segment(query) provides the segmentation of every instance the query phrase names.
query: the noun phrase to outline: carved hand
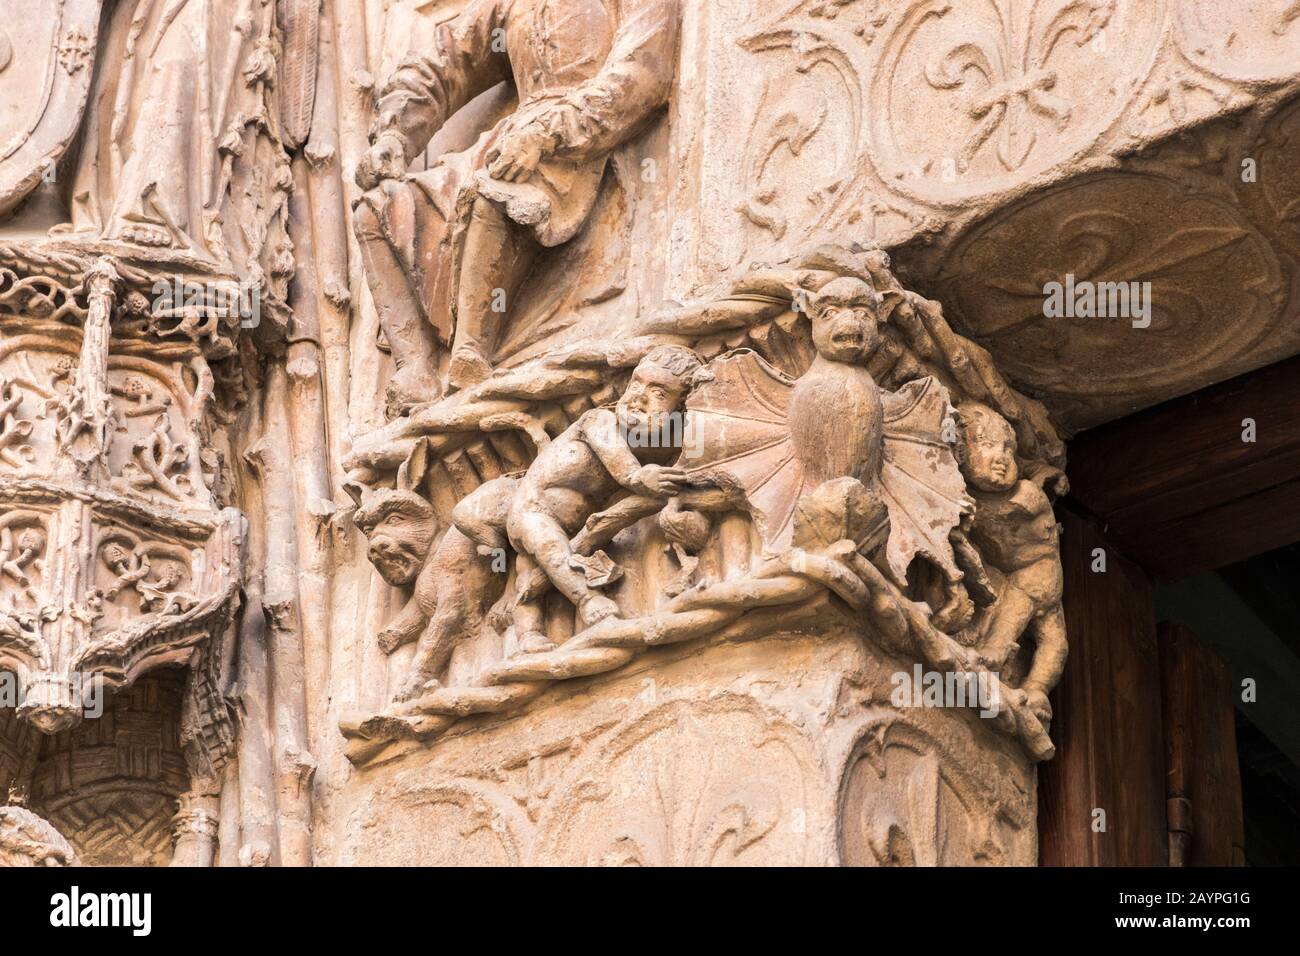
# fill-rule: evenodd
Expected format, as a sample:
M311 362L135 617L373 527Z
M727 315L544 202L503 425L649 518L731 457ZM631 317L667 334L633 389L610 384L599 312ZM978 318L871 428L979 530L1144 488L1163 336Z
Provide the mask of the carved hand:
M1052 719L1052 709L1047 696L1041 689L1027 687L1023 689L1025 696L1025 704L1045 726Z
M683 469L653 465L645 465L638 469L631 477L629 485L632 489L641 493L658 496L670 496L678 494L689 478Z
M487 171L492 178L509 182L518 182L524 180L534 172L542 159L553 151L553 139L538 122L533 122L514 128L507 128L497 143L486 155Z
M382 182L389 179L399 179L404 175L409 164L405 154L405 148L400 138L393 133L381 133L358 162L355 174L357 184L366 191L376 187Z

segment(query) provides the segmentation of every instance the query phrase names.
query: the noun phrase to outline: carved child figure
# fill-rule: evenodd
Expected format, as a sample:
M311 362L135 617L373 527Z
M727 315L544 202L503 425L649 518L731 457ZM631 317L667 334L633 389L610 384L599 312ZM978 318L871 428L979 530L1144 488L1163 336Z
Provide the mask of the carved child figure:
M980 656L996 670L1006 665L1026 629L1031 631L1036 643L1030 670L1022 686L1028 705L1046 721L1051 713L1047 697L1061 676L1068 650L1062 605L1063 576L1059 556L1059 529L1048 497L1035 482L1021 478L1015 456L1018 441L1009 423L989 407L968 402L958 407L958 459L977 506L969 535L987 563L1005 576L1005 582L997 601L990 609Z
M19 530L15 541L14 529L7 526L0 528L0 581L7 577L15 583L22 594L33 601L38 599L31 580L24 569L32 564L37 570L41 570L42 565L38 558L44 553L46 540L44 534L39 528L27 527Z
M665 502L687 483L686 471L668 465L680 452L673 444L644 438L668 434L671 415L679 412L701 360L692 350L677 346L661 346L649 352L636 367L629 385L615 407L588 411L542 451L521 481L506 524L509 537L518 554L517 574L522 582L528 580L538 566L552 585L578 608L582 627L619 614L616 602L592 589L582 569L573 567L575 554L570 539L584 527L584 523L621 492ZM521 599L516 612L516 629L521 649L531 651L548 649L549 641L537 630L537 617L521 583Z

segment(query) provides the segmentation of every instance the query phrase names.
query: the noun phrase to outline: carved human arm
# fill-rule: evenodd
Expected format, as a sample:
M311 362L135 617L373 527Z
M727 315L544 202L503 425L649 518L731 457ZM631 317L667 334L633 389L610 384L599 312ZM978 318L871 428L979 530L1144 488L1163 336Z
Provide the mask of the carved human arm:
M581 435L595 453L611 477L619 484L636 494L665 498L677 493L688 478L682 469L653 465L642 465L628 445L615 414L606 408L589 413L581 421Z
M450 117L479 94L510 77L509 61L498 31L503 29L503 0L473 0L456 19L438 27L431 52L412 51L405 56L380 91L377 112L370 131L370 142L377 145L384 142L399 146L407 162L425 148L432 137Z
M1036 483L1027 479L1021 479L1008 499L1008 503L1014 511L1026 518L1052 512L1051 504L1044 490Z
M618 533L644 518L657 513L664 508L665 502L663 498L651 496L632 495L622 498L607 508L590 516L581 531L571 540L570 545L575 554L588 556L611 543Z
M997 597L997 591L989 577L981 555L969 538L965 527L959 527L950 532L950 541L953 547L955 562L964 575L963 582L978 604L985 606L995 603Z
M679 0L627 0L622 4L623 18L605 64L596 75L568 93L561 104L538 116L558 156L581 160L605 155L635 135L652 115L667 103L673 86L680 8Z

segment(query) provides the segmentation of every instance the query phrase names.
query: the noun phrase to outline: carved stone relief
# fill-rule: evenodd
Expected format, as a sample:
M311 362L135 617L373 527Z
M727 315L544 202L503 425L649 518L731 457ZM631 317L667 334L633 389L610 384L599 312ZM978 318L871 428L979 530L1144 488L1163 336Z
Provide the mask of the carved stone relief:
M47 822L22 807L0 806L0 867L27 867L48 866L52 867L77 865L76 853L59 832Z
M1065 436L1300 350L1293 315L1300 236L1295 4L1085 0L457 0L363 4L353 0L13 0L19 13L0 24L0 675L21 689L0 711L0 859L89 864L1021 864L1035 861L1034 766L1054 756L1050 696L1068 657L1055 501L1066 489ZM1044 287L1064 278L1151 283L1153 308L1147 325L1046 316ZM894 700L895 678L915 672L989 695L931 706ZM1271 171L1255 184L1240 176L1245 159Z
M1002 386L984 352L951 333L937 307L899 286L883 253L828 248L741 281L729 299L647 322L639 347L580 350L496 374L480 385L401 417L353 449L354 485L373 560L390 584L416 584L411 604L383 638L390 646L413 638L421 644L395 702L381 714L344 722L354 762L373 761L391 741L432 739L465 714L510 712L541 694L550 683L624 668L643 648L764 629L780 630L828 594L850 607L883 650L904 650L937 669L1010 678L1001 726L1038 758L1050 755L1048 698L1065 658L1055 523L1047 497L1060 486L1060 446L1039 406ZM440 458L449 463L475 428L482 434L514 429L535 445L536 458L519 479L477 472L468 459L443 466L468 480L440 543L432 544L436 509L416 492ZM626 386L612 406L590 399L556 424L529 406L529 396L580 395L607 387L588 370L617 363ZM432 661L448 661L451 645L486 642L503 653L452 686ZM660 323L681 331L696 323L693 349L654 344ZM1012 678L1006 669L1028 628L1036 647L1030 664ZM757 346L723 351L719 329ZM404 489L366 488L386 469ZM453 563L465 569L458 592L443 584ZM425 585L418 555L423 548L438 571ZM619 537L640 524L641 535Z
M1288 0L1250 4L1015 1L957 4L934 1L829 3L726 0L694 10L682 30L693 82L680 93L680 109L693 134L682 137L673 242L674 292L680 299L715 295L754 261L779 261L812 244L848 234L910 253L899 257L909 283L946 301L955 327L988 348L1012 381L1039 397L1069 433L1261 366L1295 350L1286 316L1294 264L1261 245L1289 220L1270 195L1296 161L1295 141L1271 134L1297 89L1293 48L1296 17ZM1213 283L1197 282L1173 264L1164 284L1178 283L1179 302L1209 323L1179 322L1179 360L1148 382L1110 380L1118 359L1161 352L1160 334L1123 336L1116 328L1098 329L1099 340L1035 333L997 332L1022 327L1004 300L1032 289L1041 307L1044 283L1098 268L1100 258L1131 282L1156 260L1125 257L1120 246L1158 221L1165 251L1216 270ZM1213 314L1231 300L1252 316L1243 342L1225 350ZM1215 245L1213 229L1240 230L1242 267L1207 256ZM1190 174L1184 153L1186 142L1202 143L1204 168ZM997 292L976 304L968 277ZM1036 255L1040 237L1059 246L1056 258ZM1034 255L1007 253L1026 239L1035 244ZM1265 153L1278 174L1255 175ZM1262 344L1256 333L1284 340L1276 349Z
M1015 844L1024 842L1030 817L1025 799L1004 783L996 785L945 753L942 744L895 716L867 724L852 755L842 783L839 816L841 849L844 865L879 866L1004 866L1020 855Z

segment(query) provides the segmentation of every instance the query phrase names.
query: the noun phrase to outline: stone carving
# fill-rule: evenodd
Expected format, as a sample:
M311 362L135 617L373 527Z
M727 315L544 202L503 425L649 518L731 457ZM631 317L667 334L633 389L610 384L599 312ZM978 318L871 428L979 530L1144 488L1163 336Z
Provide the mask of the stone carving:
M462 774L421 779L402 772L374 787L352 814L343 862L387 861L433 865L595 865L602 866L815 864L830 855L831 802L818 786L819 768L810 741L786 717L739 694L722 694L702 706L687 700L666 701L611 725L583 729L572 739L485 770L463 761ZM442 832L461 835L453 841L429 837Z
M701 709L669 704L616 730L581 755L539 821L537 859L553 865L652 866L762 865L778 861L793 864L809 862L816 811L812 782L817 770L806 743L784 721L755 714L740 701L727 699ZM729 739L747 739L751 745L740 752L727 746ZM648 811L640 796L646 788L657 794ZM570 838L577 831L589 836L579 844Z
M98 52L97 80L91 94L82 150L72 185L71 221L67 235L125 242L148 248L177 250L216 269L241 268L241 275L256 282L259 269L269 276L280 270L272 261L276 243L287 243L283 225L283 194L288 190L287 169L261 182L248 178L241 161L278 148L267 102L277 69L273 36L275 11L263 3L247 9L232 0L212 4L119 4L114 7ZM280 217L278 236L266 226Z
M1283 307L1288 278L1285 202L1261 201L1286 190L1294 143L1279 149L1271 130L1298 90L1290 49L1296 27L1287 0L1242 5L1006 0L974 4L917 2L839 4L721 0L687 14L682 64L691 71L676 103L683 134L673 195L670 293L681 302L716 297L755 260L779 261L814 243L851 237L897 251L910 276L942 298L955 327L988 348L1004 373L1039 398L1068 433L1240 374L1295 350ZM1064 321L1038 328L1044 284L1089 270L1165 287L1154 299L1179 305L1154 316L1152 339L1178 340L1178 352L1148 363L1145 348L1108 349L1118 323ZM1223 323L1199 324L1231 300L1266 337L1222 342ZM1128 255L1126 245L1159 220L1162 235L1138 242L1162 256ZM1186 278L1207 267L1226 269L1227 285ZM1050 255L1040 241L1055 234L1072 252ZM1125 363L1136 359L1159 374L1128 377ZM1032 289L1036 315L1007 301ZM1275 175L1255 175L1271 153Z
M0 100L15 107L6 109L0 128L0 217L6 216L22 198L53 170L70 145L79 128L90 85L91 71L85 68L99 32L101 4L98 0L16 0L17 5L9 7L0 42Z
M9 0L0 34L0 681L17 680L15 706L0 705L0 852L43 863L246 865L345 863L913 864L1033 862L1035 763L1053 756L1051 694L1068 656L1054 499L1066 491L1064 436L1300 350L1295 314L1298 5L1114 0L448 0L363 5L356 0ZM1045 285L1149 281L1150 316L1047 315ZM917 671L990 694L934 709L895 701L893 679Z
M1269 0L1250 10L1239 7L1226 7L1199 0L1177 7L1177 32L1180 48L1190 60L1209 72L1228 79L1259 82L1294 76L1294 50L1296 22L1300 17L1300 9L1293 0Z
M619 615L618 604L595 589L616 579L608 570L609 558L594 548L598 540L610 538L614 523L601 523L604 517L620 525L659 511L669 498L682 491L688 475L669 464L680 451L670 442L651 441L652 437L669 435L671 417L678 413L700 361L689 349L666 346L651 350L634 368L631 380L614 409L596 409L585 414L539 453L513 493L506 526L510 541L518 553L515 621L521 648L527 651L548 651L555 646L540 632L538 572L577 607L580 624L590 626ZM569 538L584 530L584 543L575 550ZM618 497L618 516L605 511Z
M94 862L211 864L216 854L218 803L237 737L234 628L260 624L262 602L240 617L242 596L265 593L245 577L245 517L232 504L231 451L246 444L226 431L261 378L259 348L283 355L289 327L289 283L297 268L289 232L293 174L288 149L303 149L315 114L320 4L145 1L104 5L92 0L24 0L4 35L0 95L21 107L3 112L0 153L0 666L20 687L16 718L39 733L19 738L24 755L8 789L22 800L47 801L63 815L55 821ZM91 704L109 694L116 705L178 667L182 678L155 713L164 726L152 757L127 748L113 760L155 762L158 745L174 756L163 787L152 770L136 779L94 782L81 794L66 776L43 777L38 754L74 754L116 721L139 722L134 709L86 719ZM305 747L282 747L285 765L310 766ZM287 618L273 591L275 626ZM293 830L286 795L284 833Z
M146 675L105 701L102 716L52 736L34 733L18 776L9 785L10 800L48 821L66 840L82 864L135 866L190 862L184 842L195 829L199 798L194 791L205 784L193 774L194 765L185 752L186 720L182 719L185 673L174 669ZM5 725L7 716L0 716L0 728ZM26 726L13 719L10 726ZM209 806L208 820L215 819Z
M1030 816L1029 801L1006 780L951 760L943 743L922 730L894 717L868 723L852 754L841 784L839 834L843 864L855 866L1005 865L1016 856L1015 845L1024 841Z
M10 383L9 419L22 412L25 453L6 460L10 474L0 474L0 498L6 506L3 522L5 639L0 658L16 669L28 687L18 713L49 733L77 724L90 680L122 685L150 667L195 658L194 640L224 627L238 581L243 520L235 511L219 509L189 456L197 453L211 391L201 384L209 375L199 352L180 353L184 361L198 366L196 395L175 379L165 363L130 356L130 348L114 344L111 328L119 279L110 261L101 259L86 276L88 311L75 348L78 333L64 326L28 326L25 336L6 339L0 362ZM128 450L115 440L117 429L148 428L146 415L164 412L147 436ZM152 505L154 491L181 510L164 512ZM173 437L173 406L185 435ZM211 705L224 714L224 702Z
M1165 395L1210 362L1231 363L1258 345L1259 336L1270 335L1283 296L1280 264L1258 231L1205 180L1203 191L1189 192L1189 173L1179 180L1162 175L1129 173L1084 179L1006 207L961 240L941 281L946 301L980 342L1001 355L1001 367L1021 381L1055 393L1066 412L1062 417L1072 427L1086 427L1124 397ZM1118 289L1118 283L1149 283L1151 313L1099 316L1076 308L1056 319L1044 315L1044 285L1049 275L1063 282L1065 276ZM993 259L1003 263L1022 237L1033 235L1037 253L1035 265L1000 267L996 276L989 270ZM1213 276L1233 275L1234 297L1201 297L1194 291ZM1153 227L1157 208L1176 201L1180 211L1178 228ZM1065 374L1055 357L1069 355L1090 369L1089 375ZM1130 346L1135 322L1142 326L1144 348L1140 353ZM1230 308L1235 318L1228 333L1220 312Z
M1127 103L1128 91L1121 88L1102 96L1084 94L1095 78L1089 66L1102 51L1140 64L1150 58L1154 49L1153 21L1134 4L1110 0L1039 2L1001 0L978 7L963 7L925 1L907 5L881 52L882 66L874 76L873 101L881 104L875 130L885 178L911 164L932 167L939 176L904 179L906 186L942 198L1003 187L1028 170L1042 170L1089 145L1107 129ZM916 123L919 111L935 111L937 122ZM954 142L947 131L959 130Z
M539 450L521 479L498 479L473 492L497 503L482 550L503 556L500 515L514 556L506 659L481 670L468 687L428 684L427 656L421 653L389 712L343 724L357 762L373 759L394 739L429 739L464 713L498 713L539 696L548 681L622 668L641 648L784 625L831 593L882 647L943 671L991 676L1005 692L998 725L1040 758L1050 755L1046 693L1059 677L1064 650L1054 518L1040 485L1025 481L1007 501L1002 482L1014 475L1014 435L1023 433L1027 471L1045 484L1057 475L1058 442L1033 403L1008 390L979 348L953 335L934 306L902 289L881 252L827 248L740 284L732 298L666 321L680 333L696 322L733 327L755 321L756 289L769 322L787 310L807 336L796 376L787 375L751 350L723 352L702 368L698 351L645 338L635 350L582 349L495 375L480 385L394 421L353 457L358 481L374 469L398 464L406 482L426 468L436 443L469 429L512 427L531 435ZM359 514L371 538L372 559L392 584L414 580L423 550L431 564L445 566L443 551L469 556L467 524L454 516L440 546L432 548L431 507L409 492L378 490ZM584 412L553 439L525 409L504 414L495 397L549 394L616 357L632 374L614 405ZM625 578L626 549L606 550L626 528L654 519L678 562L681 584L636 606L601 592ZM1005 443L993 457L983 451L969 424L959 437L948 398L951 389L960 397L995 402L1003 411L981 406ZM757 548L721 547L721 573L709 574L697 559L731 515L749 515ZM1032 622L1038 647L1030 680L998 673ZM423 627L431 607L418 582L412 606L393 626L409 635ZM538 600L553 585L573 608L562 628ZM383 527L384 514L414 517L418 529L402 537ZM484 607L484 588L472 582L468 601Z
M369 151L357 166L357 182L368 191L357 214L357 231L384 331L398 368L388 387L390 413L438 396L440 343L452 343L448 381L454 387L472 386L487 376L514 294L540 250L567 243L584 224L597 204L610 152L633 135L668 101L679 12L677 0L637 0L612 6L589 0L474 1L455 19L438 30L432 49L408 55L381 90ZM516 110L480 136L470 150L441 157L430 170L406 177L407 165L456 111L505 78L513 80L519 98Z
M353 519L368 537L370 558L389 585L414 585L414 595L404 610L378 637L387 654L412 641L418 641L416 655L397 700L411 699L426 689L434 689L454 647L478 630L486 609L498 598L505 577L492 569L493 552L504 554L505 507L514 493L514 480L503 478L484 485L457 505L454 522L434 548L435 521L431 505L411 492L381 490L370 495Z
M74 850L57 830L47 822L24 808L11 806L0 806L0 867L53 867L77 865L77 857Z
M1016 643L1029 627L1037 644L1032 664L1022 687L1028 703L1045 721L1052 713L1046 697L1061 676L1067 652L1065 621L1061 603L1063 583L1059 552L1059 528L1046 493L1033 481L1019 477L1014 432L1001 416L984 406L973 402L959 408L958 457L976 503L970 529L970 540L977 554L985 556L985 565L998 571L1005 580L989 607L979 656L995 671L1003 671L1018 647Z
M527 828L520 812L492 786L469 779L440 785L417 787L397 794L395 802L400 811L358 812L354 823L358 844L346 861L351 864L390 862L394 865L449 866L459 865L490 866L517 866L523 863L522 833ZM458 832L462 840L442 845L424 838L425 833ZM412 845L419 848L414 858L409 851Z

